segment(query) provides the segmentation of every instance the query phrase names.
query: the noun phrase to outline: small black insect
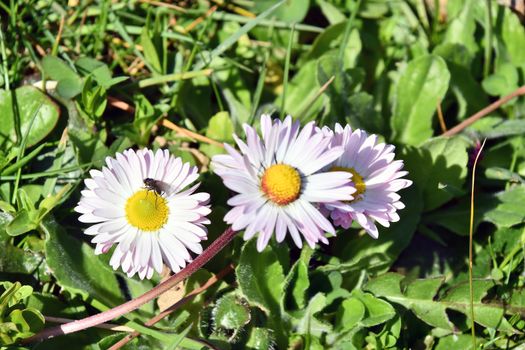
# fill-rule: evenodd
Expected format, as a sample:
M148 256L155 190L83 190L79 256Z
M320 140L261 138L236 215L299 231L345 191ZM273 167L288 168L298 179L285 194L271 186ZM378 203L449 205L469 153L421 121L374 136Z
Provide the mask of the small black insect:
M150 178L146 178L143 180L144 184L146 190L155 192L157 195L161 195L165 192L163 186L165 184L160 181Z
M148 192L151 191L158 195L158 196L162 196L167 193L169 192L170 186L170 185L164 182L150 178L146 178L142 181L144 182L144 187ZM155 205L156 207L158 197L155 197Z

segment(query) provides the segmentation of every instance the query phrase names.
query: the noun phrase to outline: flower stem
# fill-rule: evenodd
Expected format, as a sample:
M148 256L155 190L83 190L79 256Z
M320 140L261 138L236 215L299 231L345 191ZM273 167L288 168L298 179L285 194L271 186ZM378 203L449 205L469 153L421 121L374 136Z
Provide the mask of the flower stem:
M479 111L462 122L454 127L443 133L442 136L450 136L454 135L458 133L478 120L492 112L496 110L503 105L513 99L522 95L525 95L525 84L514 91L510 94L502 97L488 106Z
M475 180L477 164L480 156L482 152L485 145L486 140L485 138L482 144L476 155L472 170L471 187L470 215L469 226L469 285L470 303L470 307L471 329L472 349L476 349L475 319L474 310L474 300L473 277L473 241L474 219L474 208Z
M46 329L35 335L22 341L23 344L31 343L48 339L61 335L69 334L83 330L117 318L136 309L167 291L182 281L190 276L204 265L227 245L228 245L237 233L229 227L200 255L182 270L165 281L142 295L138 297L104 312L75 321L64 324L59 326Z
M152 326L164 318L169 315L188 302L194 297L200 293L206 290L219 281L227 274L234 270L234 266L231 264L212 277L203 285L193 290L181 299L166 309L144 323L145 326ZM117 350L121 348L129 342L141 334L139 331L134 331L129 334L113 345L107 350Z

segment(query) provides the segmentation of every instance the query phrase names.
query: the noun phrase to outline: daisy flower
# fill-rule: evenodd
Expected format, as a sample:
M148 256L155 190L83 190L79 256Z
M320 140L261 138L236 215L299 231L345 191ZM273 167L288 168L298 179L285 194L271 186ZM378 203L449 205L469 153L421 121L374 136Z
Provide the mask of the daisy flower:
M262 139L257 133L255 129L245 124L246 143L233 134L240 152L225 143L227 154L214 156L212 161L215 171L223 180L227 188L239 193L227 201L233 207L223 219L235 230L245 230L244 239L247 240L258 234L257 245L258 251L262 251L274 233L278 242L282 242L288 232L297 246L302 247L301 234L312 248L317 242L328 243L324 232L335 234L334 227L321 213L315 205L319 203L330 203L342 200L351 200L354 189L350 184L351 173L345 172L318 172L322 168L336 160L343 152L343 147L333 147L329 149L330 138L317 132L313 121L300 130L300 123L287 116L284 121L276 120L272 121L269 115L262 115L261 120Z
M86 189L81 192L82 196L75 211L82 214L78 221L94 224L85 230L86 235L94 236L91 242L96 243L95 254L107 253L112 246L117 245L109 263L116 270L120 265L130 278L137 272L141 279L152 277L154 271L162 272L164 262L172 271L177 272L192 260L189 250L197 254L202 252L200 241L207 239L207 231L203 224L210 224L206 217L210 212L208 204L209 193L195 193L199 184L186 188L198 178L198 169L174 157L166 150L153 151L148 149L136 151L130 149L116 154L116 158L106 157L106 165L100 170L90 170L91 177L85 180Z
M336 124L334 133L328 128L323 128L323 134L332 136L332 147L344 147L344 154L332 163L329 168L336 171L345 171L352 174L352 182L357 191L352 200L335 204L328 204L323 206L323 211L328 212L335 225L348 229L355 219L366 231L372 238L378 238L378 231L376 222L387 228L391 222L396 222L400 219L396 211L405 208L397 191L410 186L412 181L401 178L407 175L408 171L401 171L403 164L403 160L394 160L394 146L383 143L377 143L377 135L368 135L363 130L357 129L353 131L348 124L344 129L341 125Z

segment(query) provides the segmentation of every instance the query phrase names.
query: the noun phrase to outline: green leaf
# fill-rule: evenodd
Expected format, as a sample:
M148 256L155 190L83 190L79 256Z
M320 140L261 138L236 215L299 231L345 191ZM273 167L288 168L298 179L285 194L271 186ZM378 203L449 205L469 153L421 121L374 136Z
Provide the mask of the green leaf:
M287 1L276 10L271 16L279 20L290 23L298 23L302 22L306 15L310 5L310 0L294 0L292 1ZM254 1L255 9L256 13L260 13L266 10L272 6L276 2L273 0L260 0L255 2Z
M108 306L113 306L121 304L124 301L115 275L108 266L104 264L96 257L92 248L88 245L70 236L55 222L51 219L46 219L41 225L46 234L46 240L45 249L48 265L50 269L60 285L86 298L92 298Z
M498 119L494 119L493 122L489 122L486 128L478 131L476 130L481 138L494 139L508 136L521 135L525 132L525 120L521 119L505 120Z
M336 323L338 330L343 331L341 332L353 330L365 316L366 311L365 306L357 297L351 297L346 299L342 302L341 307L338 309Z
M433 53L438 55L445 59L450 75L450 91L455 95L458 105L458 119L463 119L479 111L488 105L489 101L487 96L480 84L473 76L472 67L472 56L464 45L448 43L438 45L434 50ZM446 109L446 100L442 108Z
M463 2L463 7L458 17L454 18L448 27L445 36L444 43L455 43L464 45L473 56L478 50L478 45L475 36L476 25L473 10L472 8L473 0L467 0Z
M307 294L310 283L308 274L309 272L309 262L314 251L309 246L304 246L302 250L300 258L295 263L286 277L284 284L286 286L282 294L281 304L283 309L289 309L293 310L302 309L307 305Z
M323 310L326 306L326 296L322 293L318 293L310 299L307 307L294 315L296 320L294 327L298 334L310 335L320 337L323 333L331 331L331 325L315 317L316 314Z
M321 109L323 105L323 102L321 98L314 99L320 88L316 76L317 65L316 61L310 61L303 65L290 81L287 88L286 97L284 108L285 113L292 115L295 118L305 122L311 120ZM275 105L280 106L281 104L282 94L274 101ZM299 115L305 111L307 112L303 115Z
M7 244L0 250L0 271L4 273L13 273L32 274L37 268L41 262L43 258L40 254L30 251L26 250Z
M440 338L435 350L448 350L452 349L457 350L474 350L474 348L471 335L463 334L454 334ZM480 338L477 339L477 344L480 344Z
M174 336L173 337L172 341L167 344L167 350L174 350L178 349L179 345L183 342L186 336L189 332L191 329L191 324L185 328L182 332Z
M462 189L466 179L467 173L468 154L467 151L468 144L465 140L459 137L453 137L449 138L439 137L430 140L426 142L417 149L409 148L405 149L405 167L409 172L409 176L414 182L423 195L424 203L424 207L426 211L434 209L445 203L462 192L454 189Z
M363 102L362 98L367 94L361 94L361 100L358 96L356 92L364 79L365 74L363 70L358 68L344 70L343 63L339 59L338 54L327 54L318 59L317 72L317 77L319 85L323 85L329 81L332 77L336 77L324 92L329 97L330 107L329 114L330 118L329 121L325 118L326 124L343 123L347 120L353 128L362 128L366 125L370 124L370 119L377 119L378 116L371 115L367 109L372 106L372 96L368 100L365 96Z
M27 303L27 307L31 307L40 311L42 314L55 317L74 318L80 318L87 316L85 304L78 298L70 300L64 301L59 300L56 296L53 295L34 292L28 298Z
M74 97L82 91L83 84L81 78L62 60L54 56L45 56L42 60L42 65L46 76L58 82L57 87L57 92L63 97L69 99Z
M43 316L38 310L30 308L20 310L18 309L12 311L9 315L8 320L16 324L19 331L30 334L34 334L42 329L44 325L45 321Z
M30 147L36 144L46 137L54 128L58 120L60 113L58 106L52 100L39 90L31 86L23 86L13 91L0 90L0 113L2 116L2 123L0 123L0 144L14 145L20 142L17 138L15 128L16 124L20 125L20 133L22 137L27 134L27 140L26 147ZM19 118L20 122L15 124L15 117ZM16 106L12 103L16 100Z
M499 227L510 227L516 225L525 221L525 206L521 205L525 202L525 186L521 185L517 185L509 190L497 194L495 198L499 203L495 208L487 211L484 216L484 220L491 222Z
M36 229L37 225L36 218L36 212L30 212L25 209L21 209L16 215L12 221L7 225L6 230L7 234L11 236L16 236L24 234L32 230Z
M206 131L206 136L212 139L220 142L229 143L235 142L232 136L234 132L234 127L228 112L219 112L210 118L207 130ZM213 155L224 153L224 149L221 147L209 144L201 143L199 149L203 152L210 157L215 156Z
M362 44L358 29L353 29L348 36L347 43L342 43L347 25L347 21L345 21L328 27L316 38L306 59L311 60L317 59L324 55L338 55L340 46L345 44L343 64L342 67L346 69L355 66L357 58L362 48Z
M282 267L275 252L269 244L263 252L258 252L256 248L257 239L252 239L246 243L243 247L236 271L237 280L242 292L250 302L258 306L262 309L275 315L280 315L279 299L285 280Z
M393 318L396 313L393 307L387 302L378 298L377 298L370 294L356 290L351 294L355 297L364 305L366 311L364 317L360 321L361 324L366 327L370 327L378 325L383 323Z
M236 268L236 278L242 293L251 304L256 305L267 313L271 327L275 332L276 341L279 347L284 347L287 341L287 337L286 333L288 330L284 328L279 302L280 296L284 287L285 278L283 272L283 268L276 253L270 243L262 252L258 252L256 246L257 239L252 239L245 243L242 249L238 264Z
M144 26L141 33L140 40L141 45L143 48L144 56L148 62L155 70L155 71L151 73L154 73L162 74L162 68L158 54L154 44L150 37L150 35L147 26Z
M346 20L346 17L336 6L329 2L324 0L317 0L317 2L323 14L328 20L331 24L335 24Z
M525 61L525 52L522 47L525 47L525 30L517 15L508 8L505 7L501 9L503 13L503 22L501 31L501 35L504 45L501 45L501 49L507 54L505 56L509 59L511 63L517 66L523 65Z
M412 145L418 145L425 141L432 136L433 132L432 125L432 119L438 104L443 98L448 88L450 77L445 61L440 57L433 55L425 55L412 60L401 74L397 86L392 119L391 118L392 135L393 139L399 142Z
M502 96L507 95L511 93L519 87L519 79L518 70L512 64L508 63L504 63L496 68L495 73L485 78L482 82L483 89L489 94L493 96Z
M500 228L512 227L525 221L525 208L522 204L525 200L525 185L515 185L508 190L493 194L481 193L476 196L475 202L474 231L481 221L491 222ZM424 218L424 223L434 223L444 227L460 235L468 235L468 218L470 211L470 202L469 198L463 198L455 205L447 208L430 214Z
M432 279L420 279L408 282L404 288L404 276L394 273L387 273L376 278L367 283L364 289L379 297L383 297L390 301L413 311L416 316L426 323L432 326L453 331L455 327L448 317L447 309L457 310L469 317L470 307L469 287L468 283L462 283L447 290L443 298L437 298L438 291L442 286L444 278ZM504 317L505 308L501 305L483 303L482 299L486 296L488 290L494 286L494 282L490 280L474 280L474 306L475 322L483 326L510 332L515 331Z

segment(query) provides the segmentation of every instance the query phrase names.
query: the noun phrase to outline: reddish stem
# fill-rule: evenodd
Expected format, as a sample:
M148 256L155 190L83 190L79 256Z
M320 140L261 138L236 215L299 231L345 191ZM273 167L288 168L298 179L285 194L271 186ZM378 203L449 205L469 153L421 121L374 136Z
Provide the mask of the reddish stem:
M180 307L184 305L197 295L210 287L220 280L234 269L233 265L230 264L216 275L212 277L203 285L195 289L190 292L180 300L165 310L161 312L143 324L146 326L151 326L155 324L167 316L174 312ZM109 348L108 350L118 350L136 337L140 335L140 332L134 331L129 334Z
M123 304L101 313L55 327L49 328L29 338L23 340L22 343L25 344L44 340L52 338L56 336L74 333L106 322L112 320L128 313L136 309L167 291L197 271L226 246L232 240L236 233L229 227L201 254L181 271L142 295Z
M443 133L442 136L450 136L454 135L458 133L478 120L492 112L497 109L501 106L514 98L525 94L525 85L524 85L514 91L510 94L499 99L493 103L479 111L456 126L449 130Z

